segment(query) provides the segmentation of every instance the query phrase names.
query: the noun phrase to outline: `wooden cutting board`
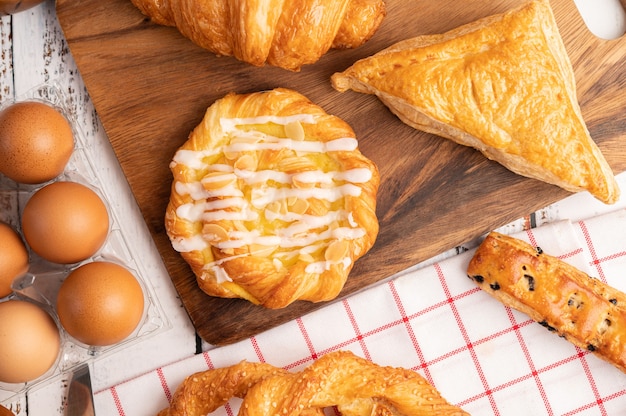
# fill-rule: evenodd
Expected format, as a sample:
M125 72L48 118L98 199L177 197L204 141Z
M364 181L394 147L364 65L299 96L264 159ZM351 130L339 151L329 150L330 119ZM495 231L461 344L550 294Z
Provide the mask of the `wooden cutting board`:
M177 291L200 336L211 344L220 345L236 342L323 306L301 301L281 310L266 310L243 301L212 298L200 291L188 266L171 247L162 224L171 181L168 165L174 152L201 119L207 106L230 91L242 93L280 87L293 88L352 125L359 139L362 152L378 164L382 178L378 201L380 234L374 248L356 264L341 296L346 296L417 263L463 243L567 196L567 191L515 175L475 151L412 129L398 121L375 97L349 92L341 94L331 88L328 77L354 62L404 38L422 34L440 33L490 14L502 12L520 4L520 0L487 0L459 2L455 0L387 0L388 16L375 36L360 49L330 52L317 63L295 73L271 67L255 68L228 57L218 58L191 43L172 28L158 26L148 21L128 0L57 0L58 18L85 83ZM553 8L576 74L579 99L588 127L616 173L626 170L626 39L605 42L593 36L586 28L571 0L552 0Z

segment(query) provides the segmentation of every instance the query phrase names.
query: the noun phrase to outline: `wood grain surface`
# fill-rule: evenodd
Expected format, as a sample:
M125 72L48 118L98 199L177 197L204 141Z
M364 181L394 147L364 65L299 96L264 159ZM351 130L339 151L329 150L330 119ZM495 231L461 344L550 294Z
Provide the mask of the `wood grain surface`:
M164 230L163 219L172 180L168 165L174 153L202 117L207 107L230 91L241 93L281 87L296 89L329 112L349 122L357 134L362 152L376 162L382 175L377 210L381 232L373 249L356 263L340 298L376 283L415 264L461 244L567 196L568 192L533 180L519 177L473 150L410 128L390 113L375 97L349 92L341 94L331 88L329 77L357 60L405 38L422 34L440 33L476 19L517 6L521 0L471 1L388 0L388 13L379 31L366 45L354 50L328 52L319 62L296 73L270 67L252 67L228 57L217 57L192 44L174 29L151 24L128 0L57 0L57 14L72 53L107 134L178 293L200 336L210 344L221 345L238 341L319 308L323 303L298 302L280 310L267 310L244 301L208 297L197 288L192 272L172 248ZM591 133L616 173L626 170L626 86L625 39L605 42L589 33L571 0L552 0L552 5L575 72L582 111Z

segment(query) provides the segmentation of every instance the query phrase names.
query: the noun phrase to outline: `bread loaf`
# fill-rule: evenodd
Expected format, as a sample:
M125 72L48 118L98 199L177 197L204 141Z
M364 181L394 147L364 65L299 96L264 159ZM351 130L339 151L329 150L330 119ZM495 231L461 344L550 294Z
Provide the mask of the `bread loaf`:
M481 288L504 304L524 313L548 329L563 337L578 347L592 352L626 373L626 295L618 290L559 259L543 252L540 247L533 247L524 241L492 231L479 246L467 268L468 276L478 284Z

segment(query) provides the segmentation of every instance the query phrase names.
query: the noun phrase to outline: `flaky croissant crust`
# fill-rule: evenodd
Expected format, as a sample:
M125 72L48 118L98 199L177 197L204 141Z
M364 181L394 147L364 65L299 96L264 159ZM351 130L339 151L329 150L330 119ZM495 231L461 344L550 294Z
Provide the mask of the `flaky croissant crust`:
M334 351L323 356L301 371L292 373L268 364L243 362L227 367L196 373L188 377L176 390L169 407L160 412L158 416L202 416L225 404L232 397L243 398L238 415L245 416L277 414L286 415L323 415L323 408L336 406L343 416L373 415L411 415L468 416L464 410L447 402L435 388L416 372L399 367L381 366L346 351Z
M386 14L384 0L247 0L243 1L227 0L204 1L200 0L132 0L133 4L156 23L175 27L185 36L198 45L218 55L233 56L238 59L259 67L265 63L298 72L302 65L314 63L331 48L355 48L367 41L376 32Z
M341 119L330 115L297 92L284 88L249 94L229 94L209 107L204 118L177 152L170 167L174 178L165 218L166 230L173 244L195 273L199 287L211 296L246 299L269 308L283 308L296 300L321 301L334 299L342 289L355 261L371 248L378 234L378 222L375 212L379 175L376 165L359 151L353 130Z

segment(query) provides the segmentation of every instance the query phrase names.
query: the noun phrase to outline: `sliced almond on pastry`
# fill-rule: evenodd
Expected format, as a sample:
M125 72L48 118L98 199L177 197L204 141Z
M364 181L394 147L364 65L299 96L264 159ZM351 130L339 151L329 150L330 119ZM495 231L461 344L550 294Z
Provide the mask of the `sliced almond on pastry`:
M412 127L450 139L460 144L476 148L487 157L500 163L515 173L553 184L572 192L587 191L605 203L615 203L620 193L611 169L588 132L577 101L574 74L548 1L540 0L528 3L506 13L490 16L442 34L421 36L400 42L372 56L358 61L343 72L334 74L331 79L334 88L340 91L352 90L375 95L404 122Z
M329 114L296 91L278 88L273 90L246 94L231 93L212 104L207 110L203 119L177 151L170 164L173 175L172 189L165 217L165 227L173 246L190 266L200 289L209 295L230 298L237 297L273 309L285 307L298 300L317 302L331 300L338 296L356 260L363 256L374 244L379 228L376 212L376 196L380 179L376 164L361 153L353 130L345 121Z

